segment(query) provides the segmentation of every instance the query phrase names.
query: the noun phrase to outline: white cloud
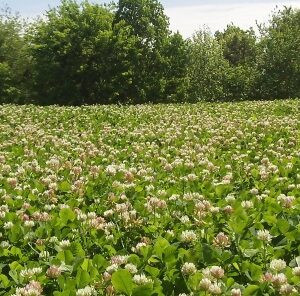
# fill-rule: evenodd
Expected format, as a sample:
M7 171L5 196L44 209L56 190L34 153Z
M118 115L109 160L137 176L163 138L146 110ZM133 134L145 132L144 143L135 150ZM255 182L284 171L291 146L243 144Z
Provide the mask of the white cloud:
M205 25L209 27L212 32L226 28L227 24L232 22L242 28L247 29L252 26L252 27L256 27L256 20L259 23L267 22L269 20L271 13L277 6L281 8L284 6L291 6L300 8L300 1L271 1L273 2L251 3L243 3L204 5L184 6L166 8L166 13L170 18L170 25L172 30L175 31L179 30L185 37L189 37L197 30L201 28Z

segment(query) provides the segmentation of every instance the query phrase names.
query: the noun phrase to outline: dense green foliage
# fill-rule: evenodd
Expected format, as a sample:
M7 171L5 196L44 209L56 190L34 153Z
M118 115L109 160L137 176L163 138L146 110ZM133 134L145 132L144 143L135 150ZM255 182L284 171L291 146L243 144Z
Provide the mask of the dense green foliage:
M300 133L300 100L287 101L257 102L138 105L134 106L86 106L76 107L3 105L0 110L1 125L0 134L0 295L7 296L196 296L300 296Z
M253 29L243 30L231 24L222 32L218 31L213 35L206 29L196 32L192 38L186 40L178 33L172 33L169 28L169 21L159 0L120 0L118 4L102 5L92 4L87 1L62 0L59 7L48 10L43 17L34 21L28 26L18 17L6 10L0 17L0 102L4 102L71 105L122 103L169 102L200 101L219 101L300 97L300 60L299 56L300 40L300 10L288 8L274 13L268 25L260 26L260 37L256 36Z
M28 73L28 65L29 61L26 52L27 45L21 33L24 28L25 30L25 24L20 19L18 15L13 15L8 8L4 8L0 13L0 103L7 102L22 102L26 96L27 92L25 86Z
M293 10L288 8L283 11L273 15L270 26L262 29L262 34L263 38L261 44L261 59L259 64L261 76L260 78L259 85L261 88L261 97L265 97L270 98L275 97L279 98L300 97L300 22L300 10Z

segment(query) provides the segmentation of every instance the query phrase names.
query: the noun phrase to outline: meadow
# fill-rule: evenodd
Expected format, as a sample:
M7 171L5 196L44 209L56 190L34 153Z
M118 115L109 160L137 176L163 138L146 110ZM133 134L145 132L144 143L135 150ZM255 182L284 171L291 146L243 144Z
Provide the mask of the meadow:
M62 296L122 295L131 296L246 295L300 295L300 289L300 111L300 102L296 100L281 101L122 106L47 107L4 105L0 106L0 295L31 296L47 295Z

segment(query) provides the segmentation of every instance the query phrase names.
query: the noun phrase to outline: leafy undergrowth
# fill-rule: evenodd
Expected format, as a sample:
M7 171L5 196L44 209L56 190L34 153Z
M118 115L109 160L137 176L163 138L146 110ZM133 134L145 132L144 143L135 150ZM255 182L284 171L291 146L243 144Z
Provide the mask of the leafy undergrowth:
M300 118L298 101L226 104L167 105L119 107L115 106L69 107L0 106L0 295L36 296L41 295L67 296L112 295L148 296L153 295L258 295L300 295L300 226L299 222L300 206Z

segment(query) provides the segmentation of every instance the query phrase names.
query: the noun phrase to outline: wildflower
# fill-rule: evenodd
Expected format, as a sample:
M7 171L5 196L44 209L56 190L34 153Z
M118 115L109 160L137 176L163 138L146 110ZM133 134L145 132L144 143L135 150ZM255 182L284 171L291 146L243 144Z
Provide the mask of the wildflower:
M184 224L186 224L190 222L190 221L189 217L185 215L185 216L180 217L180 221Z
M232 194L228 194L225 198L225 199L227 203L234 203L235 202L235 198Z
M287 208L291 208L294 202L295 198L294 196L287 196L283 194L281 194L277 197L277 201L284 207Z
M42 295L43 290L41 285L39 282L35 281L31 281L23 288L18 288L17 287L15 296L38 296Z
M141 275L134 275L133 280L137 285L145 285L151 283L153 283L153 280L152 279L148 279L144 274L139 274Z
M30 220L24 222L24 227L26 227L30 228L34 227L35 223L34 221Z
M110 274L111 274L119 269L119 266L117 264L113 264L111 265L106 268L106 272Z
M117 255L111 258L111 264L115 264L119 266L123 264L126 264L128 260L128 256L125 256Z
M270 265L270 269L275 271L278 272L286 268L286 262L284 260L280 259L275 259L271 261Z
M269 272L267 272L262 276L260 281L263 282L267 282L269 283L273 281L273 274Z
M258 189L254 188L253 187L250 191L251 194L254 195L258 195L259 192Z
M209 288L209 292L214 295L220 295L222 292L222 290L219 283L214 283L212 284L211 284Z
M231 296L241 296L242 294L241 290L239 288L235 288L231 290Z
M209 273L212 277L216 279L220 279L224 277L224 271L221 267L217 266L212 266L211 268L210 266Z
M184 263L184 264L181 269L181 272L185 275L192 275L196 273L197 271L197 269L195 265L193 264L195 263Z
M3 226L4 229L10 229L15 225L10 221L6 222L5 222Z
M186 243L190 243L194 242L197 238L197 236L195 232L191 230L186 230L184 231L183 231L180 237L181 241Z
M280 286L286 283L287 283L287 279L285 275L286 274L281 273L274 275L272 278L272 283L276 286Z
M258 230L257 233L257 238L260 240L268 243L271 242L272 238L272 237L269 232L268 230Z
M10 247L10 243L7 241L3 241L0 243L0 247L4 249Z
M213 243L216 246L223 248L230 246L230 241L228 236L227 236L222 232L220 233L214 238Z
M36 268L26 269L21 270L20 275L25 278L32 278L32 277L41 273L42 273L42 268L40 267L34 267Z
M48 277L52 278L56 278L60 276L62 271L60 267L58 266L52 265L54 266L50 266L47 271L46 274Z
M242 201L241 205L242 205L243 208L248 209L253 208L253 202L251 201Z
M142 242L138 243L135 247L132 248L133 252L139 252L141 249L142 248L147 246L148 245L144 242Z
M12 188L16 188L16 187L18 183L18 179L16 178L7 178L7 182Z
M280 295L289 295L293 293L297 292L297 291L294 287L289 284L285 284L281 286L279 291Z
M297 267L293 268L293 275L298 276L300 276L300 267Z
M136 274L138 270L137 271L137 267L133 264L129 264L131 263L125 265L125 269L127 270L132 274Z
M232 206L228 205L224 207L223 210L226 214L232 214L233 213L233 209Z
M86 287L82 289L78 289L76 292L76 296L90 296L97 295L97 293L94 287L88 286L86 286Z
M207 291L208 291L210 286L211 286L211 280L207 278L203 278L203 280L202 278L199 284L199 287L204 290Z
M69 240L61 240L63 241L59 242L59 246L63 249L67 249L71 244Z

